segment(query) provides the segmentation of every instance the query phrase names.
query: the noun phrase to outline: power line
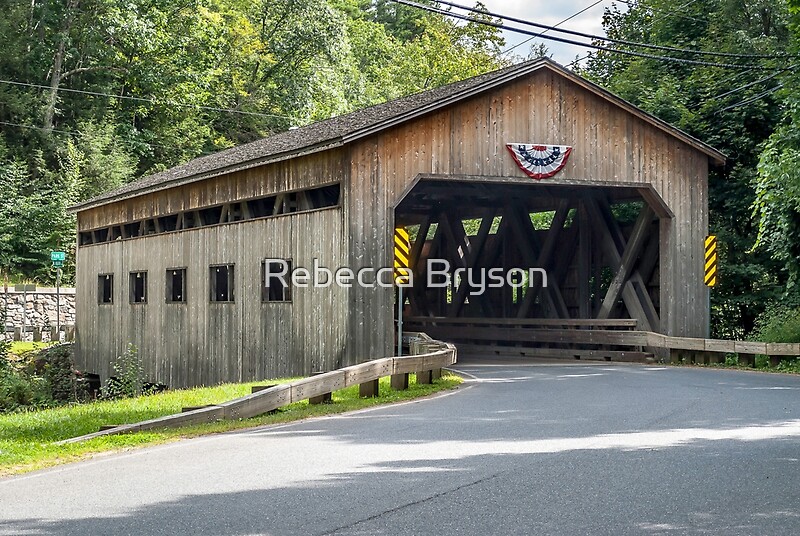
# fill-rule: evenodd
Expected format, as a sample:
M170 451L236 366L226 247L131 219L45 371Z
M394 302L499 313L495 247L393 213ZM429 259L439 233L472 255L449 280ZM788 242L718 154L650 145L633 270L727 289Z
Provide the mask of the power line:
M157 105L161 104L169 106L175 106L230 113L262 117L269 117L294 120L297 118L288 116L265 113L251 112L233 109L229 109L183 103L171 101L158 102L156 99L123 95L117 95L106 93L66 88L58 88L57 91L106 97L141 102L145 102ZM52 90L50 86L29 83L9 80L0 80L0 83L12 85Z
M667 16L671 15L700 22L708 23L708 21L694 17L681 13L677 13L670 10L665 10L651 6L637 3L633 3L629 0L611 0L614 2L624 4L628 6L629 10L626 14L630 14L630 9L634 7L640 7L644 9L661 13ZM591 52L570 62L566 67L571 67L584 60L592 56ZM663 19L654 19L648 22L646 25L648 29L658 20L664 20Z
M757 80L711 98L709 100L717 100L729 95L743 90L758 84L772 79L785 72L800 66L800 64L795 64L786 68L779 69L770 75ZM750 103L772 93L783 86L781 85L775 88L767 91L750 99L717 111L718 113ZM735 80L752 71L749 69L736 74L732 79ZM568 64L568 66L580 61L589 57L590 55L579 58Z
M796 67L800 64L796 64L789 67L777 70L772 74L768 76L724 93L710 98L710 100L717 100L726 96L748 88L758 84L772 79L787 71ZM716 114L748 104L766 96L781 88L782 84L774 88L766 91L761 94L715 112ZM741 72L734 76L733 81L752 71L750 68ZM572 65L589 57L590 54L575 60L568 65Z
M559 27L562 24L580 15L599 4L605 0L598 0L590 5L562 20L553 26L555 28ZM506 54L512 50L524 44L529 42L534 39L541 36L549 31L546 29L536 36L533 36L528 38L500 53L501 56Z
M9 122L4 121L0 121L0 125L4 125L34 130L46 131L47 129L40 127L35 126ZM80 136L85 135L78 132L62 130L53 128L48 131L52 132L70 135L76 136Z
M747 99L741 101L732 105L728 106L717 111L716 114L731 110L745 105L750 104L767 96L783 88L784 85L782 83Z
M604 41L617 44L667 52L684 53L742 59L780 59L797 56L786 54L746 54L698 50L644 43L601 36L578 31L559 28L510 16L502 15L481 9L472 8L445 0L439 0L438 3L464 10L472 13L486 15L496 18L539 28L546 30L538 34L531 34L535 37L541 37L548 31L553 31L564 34L587 38L597 41ZM421 7L427 10L436 9L403 0L394 0L399 3ZM463 16L439 9L440 12L461 18ZM468 19L483 24L492 24L487 21ZM691 0L680 7L686 7L698 0ZM564 40L568 43L589 46L584 44ZM550 36L546 38L557 40L561 39Z
M791 70L799 66L800 64L794 64L788 67L777 69L775 72L767 76L725 92L721 94L711 98L711 100L717 100L767 81L771 80L783 73ZM759 94L714 112L717 114L749 104L773 93L782 88L782 83ZM591 53L571 61L566 67L570 67L591 56ZM733 79L735 80L740 78L754 69L747 69L735 75ZM634 7L629 0L614 0L612 1L622 3L630 7ZM682 5L679 9L682 9L697 0L692 0L686 4ZM681 13L665 12L668 14L686 17ZM653 6L646 6L639 4L639 6L648 9L654 10ZM655 19L646 25L649 27L659 19Z
M637 57L685 64L734 69L771 70L775 68L761 65L720 63L657 55L629 50L617 49L591 43L586 43L564 38L552 36L541 36L545 39L571 44L604 51ZM406 0L391 0L396 3L443 15L470 21L485 25L516 32L526 35L535 36L539 34L528 30L507 26L491 21L479 20L433 7L419 4ZM486 12L479 13L493 15Z
M21 128L25 129L56 133L80 137L85 137L89 135L84 132L61 130L63 129L46 129L42 127L4 121L0 121L0 125L3 125ZM141 141L140 143L151 146L158 147L164 149L172 149L176 148L147 141ZM213 153L204 151L199 154L204 155L215 154Z
M690 16L684 13L670 10L666 10L652 6L639 3L634 3L629 0L612 0L613 2L625 4L629 8L640 7L640 8L663 14L664 16L660 18L655 18L646 25L650 28L656 22L664 19L668 16L674 16L699 22L708 23L708 20ZM574 60L565 66L571 67L584 60L590 57L593 54L589 53ZM697 0L691 0L691 1L679 7L678 9L683 9ZM786 54L781 57L793 57L792 55Z
M796 64L780 70L770 75L731 90L716 96L711 99L715 100L720 99L729 95L743 90L759 84L772 79L778 76L784 72L788 71L800 66L800 64Z

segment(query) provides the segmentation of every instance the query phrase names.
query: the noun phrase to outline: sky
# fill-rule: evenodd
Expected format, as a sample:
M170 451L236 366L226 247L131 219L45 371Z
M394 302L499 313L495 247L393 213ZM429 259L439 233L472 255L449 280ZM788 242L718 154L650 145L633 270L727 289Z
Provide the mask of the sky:
M552 26L595 3L598 0L482 0L489 11L497 14L510 16ZM603 0L588 10L558 27L593 34L604 35L602 27L602 18L605 8L616 4L621 11L626 8L625 4L611 0ZM514 48L513 52L524 57L528 55L531 44L544 42L552 54L555 61L566 64L574 60L576 56L584 56L591 49L538 38ZM506 49L525 40L530 36L507 31L503 34L506 40ZM461 1L451 0L458 4L474 5L474 1L468 0ZM555 35L578 40L583 38L556 33ZM519 27L524 25L509 22L508 24ZM535 28L528 28L537 31Z

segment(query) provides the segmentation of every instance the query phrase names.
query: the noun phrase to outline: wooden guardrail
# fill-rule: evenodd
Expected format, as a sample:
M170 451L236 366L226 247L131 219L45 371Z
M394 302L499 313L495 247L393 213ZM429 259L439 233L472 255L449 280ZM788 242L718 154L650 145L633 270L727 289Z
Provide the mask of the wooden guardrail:
M643 350L647 337L635 331L638 321L629 319L521 319L413 317L406 320L406 324L413 329L424 330L439 339L458 342L460 350L488 355L496 354L577 359L626 361L639 362L654 359L654 355Z
M800 356L800 343L772 343L677 337L646 331L636 331L636 320L527 319L445 318L431 317L416 317L407 319L407 324L417 329L423 330L440 339L467 342L466 347L473 350L512 353L522 353L544 357L569 357L608 358L624 360L643 360L654 355L642 349L667 355L672 362L714 363L723 360L725 354L738 354L741 361L749 365L754 364L755 355L766 355L774 365L783 357ZM490 346L490 342L500 342L519 345L532 344L552 347L536 347L524 352L517 346Z
M651 332L641 332L647 335L647 345L656 348L662 348L670 351L670 358L672 362L688 361L703 364L718 362L722 360L725 354L738 354L741 364L752 366L755 362L755 355L764 355L769 357L771 364L775 365L784 357L800 357L800 343L769 343L749 341L740 341L674 337Z
M440 317L417 317L405 317L404 322L408 324L421 325L435 325L490 326L519 326L532 327L579 328L624 329L635 330L638 325L638 321L634 319L550 319L512 318L480 318L458 317L454 318Z
M414 373L425 383L429 383L441 368L456 364L457 353L454 345L433 340L421 333L418 338L411 341L412 352L424 352L417 355L383 358L270 387L231 401L136 423L116 426L93 433L59 442L65 444L83 441L101 436L202 424L221 420L244 419L264 414L289 404L324 395L353 385L366 386L369 393L379 378L390 376L394 378ZM406 377L405 386L409 385Z
M74 341L75 335L75 324L62 324L60 328L55 326L44 327L40 326L21 326L5 325L4 334L1 330L4 328L0 327L0 338L11 332L13 341L22 341L25 334L32 333L32 342L42 342L44 333L49 333L50 341L56 341L61 339L60 333L63 332L65 342L70 342Z

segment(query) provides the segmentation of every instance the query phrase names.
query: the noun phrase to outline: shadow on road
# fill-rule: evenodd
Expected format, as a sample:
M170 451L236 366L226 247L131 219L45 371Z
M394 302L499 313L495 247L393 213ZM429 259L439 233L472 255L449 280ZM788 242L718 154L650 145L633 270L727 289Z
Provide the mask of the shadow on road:
M639 367L482 367L478 364L464 367L479 378L461 393L432 400L289 425L220 436L195 443L188 441L153 458L173 460L174 466L148 463L151 485L182 490L167 500L150 502L109 515L99 514L78 519L14 519L0 522L0 533L51 535L76 534L225 534L239 536L258 534L699 534L794 534L800 526L796 489L800 430L797 397L798 378L705 374L701 371ZM209 474L239 475L241 483L235 491L206 492L208 476L183 472L181 451L202 457L204 444L217 466ZM143 476L137 474L136 455L123 465L111 458L92 467L118 483L120 494L134 494ZM82 468L79 464L47 476L62 483L60 504L83 501L80 490L69 490L69 478ZM0 484L7 492L13 480ZM87 504L85 510L105 509ZM3 511L0 520L14 515Z

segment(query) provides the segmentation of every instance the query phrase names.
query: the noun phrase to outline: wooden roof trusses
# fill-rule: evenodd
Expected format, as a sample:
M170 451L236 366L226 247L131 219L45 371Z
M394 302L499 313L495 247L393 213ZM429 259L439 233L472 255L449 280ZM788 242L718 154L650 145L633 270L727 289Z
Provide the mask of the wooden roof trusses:
M411 253L415 285L408 295L414 316L481 316L489 318L635 318L645 330L658 330L660 324L658 296L659 236L658 213L643 197L608 190L578 190L565 197L508 195L493 188L452 185L449 200L437 198L438 187L410 194L397 210L396 221L419 226ZM526 289L516 294L508 288L490 289L480 294L467 276L469 272L494 267L542 268L547 272L547 285L543 287L543 278L532 271ZM426 288L426 259L448 259L453 273L461 271L460 281L447 290ZM632 225L619 223L613 214L612 205L636 200L639 211ZM548 229L535 228L531 212L552 211L552 222ZM470 233L464 223L471 219L481 221L472 223Z

